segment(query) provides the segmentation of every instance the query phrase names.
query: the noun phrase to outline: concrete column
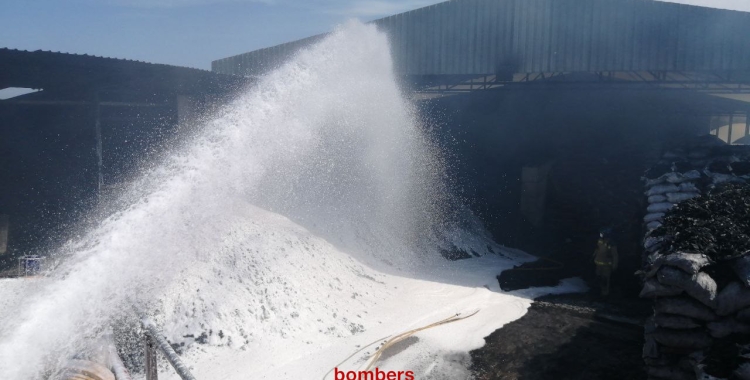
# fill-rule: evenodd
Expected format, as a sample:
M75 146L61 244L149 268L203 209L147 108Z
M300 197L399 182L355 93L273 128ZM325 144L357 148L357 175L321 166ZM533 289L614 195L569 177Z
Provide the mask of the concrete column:
M0 255L7 253L8 242L9 220L9 216L0 214Z
M546 192L549 173L551 167L550 163L539 166L525 166L522 170L522 179L521 212L524 217L537 227L541 226L544 218L544 209L546 198Z

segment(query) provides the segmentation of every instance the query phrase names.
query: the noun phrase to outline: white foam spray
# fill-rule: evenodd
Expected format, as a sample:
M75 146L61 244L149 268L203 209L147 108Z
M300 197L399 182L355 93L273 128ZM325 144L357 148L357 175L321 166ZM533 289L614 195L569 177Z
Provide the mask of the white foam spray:
M133 302L159 312L161 323L175 339L205 327L205 323L221 323L232 338L228 346L243 346L265 332L287 336L297 330L314 329L324 334L355 334L365 326L330 311L329 307L353 308L335 300L360 297L354 314L366 312L367 305L389 294L364 266L411 271L436 257L442 231L449 229L457 235L444 212L452 203L442 188L442 163L400 92L393 74L387 39L373 27L352 22L264 78L225 109L166 160L147 169L126 194L130 204L63 249L69 256L41 289L28 292L21 306L0 311L0 379L34 379L43 369L57 366L77 350L81 338L94 336ZM346 284L371 281L374 290L366 295L351 293ZM335 250L329 243L348 253L332 257L325 256ZM280 214L303 226L292 228Z

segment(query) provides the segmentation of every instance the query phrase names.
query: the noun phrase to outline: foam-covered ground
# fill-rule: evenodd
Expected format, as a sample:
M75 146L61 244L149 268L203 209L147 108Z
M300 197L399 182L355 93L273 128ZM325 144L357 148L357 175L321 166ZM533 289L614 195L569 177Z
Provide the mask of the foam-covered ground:
M465 315L479 309L478 314L464 320L423 331L385 354L378 367L387 370L413 370L417 379L455 379L468 377L469 350L482 347L484 337L503 325L523 316L536 295L573 291L583 288L579 281L571 280L558 287L534 289L515 294L502 293L496 279L498 273L530 258L521 252L497 246L492 248L497 254L453 262L442 259L425 262L419 273L384 273L364 265L325 241L283 217L249 206L247 211L253 222L238 217L226 243L233 247L247 245L248 260L217 252L216 261L192 267L163 301L161 309L168 312L158 317L170 341L188 344L185 359L198 379L322 379L326 373L360 348L379 339L438 321L459 313ZM345 370L363 369L366 360L377 348L375 343L338 367ZM230 276L222 276L220 271L234 262L242 264ZM165 368L160 377L178 379L171 369ZM194 340L204 334L206 344L195 344Z
M362 263L311 232L282 216L245 204L235 208L222 247L184 270L177 281L161 295L150 311L169 340L183 345L183 358L198 379L332 379L329 371L336 366L343 370L362 370L370 357L386 337L436 322L457 314L466 315L478 310L477 314L464 320L423 331L386 352L376 366L383 370L412 370L417 379L459 379L468 377L469 351L484 345L483 338L498 328L523 316L535 297L545 294L577 291L585 287L578 280L567 280L559 287L530 289L506 294L500 290L496 277L501 271L533 258L519 251L495 245L491 249L497 253L459 261L449 261L439 258L424 261L418 271L380 271ZM0 306L7 310L20 307L26 297L45 283L44 279L0 279ZM159 376L164 379L179 379L172 369L164 365ZM482 250L468 242L464 249ZM354 352L376 341L347 360Z

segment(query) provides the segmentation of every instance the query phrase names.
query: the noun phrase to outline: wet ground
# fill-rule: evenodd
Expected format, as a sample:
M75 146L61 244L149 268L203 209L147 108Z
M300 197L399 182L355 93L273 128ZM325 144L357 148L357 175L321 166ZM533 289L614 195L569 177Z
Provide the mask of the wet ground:
M514 379L642 379L647 376L642 359L643 335L642 323L651 311L649 302L636 298L637 293L633 290L637 285L628 278L632 272L618 275L611 296L601 297L592 280L592 291L585 294L550 296L540 298L531 307L525 316L503 327L485 338L486 345L472 352L472 371L477 380ZM497 278L505 290L521 289L532 286L554 286L560 279L583 274L574 270L582 266L560 265L570 263L562 260L555 262L545 260L528 264L515 271L507 271Z

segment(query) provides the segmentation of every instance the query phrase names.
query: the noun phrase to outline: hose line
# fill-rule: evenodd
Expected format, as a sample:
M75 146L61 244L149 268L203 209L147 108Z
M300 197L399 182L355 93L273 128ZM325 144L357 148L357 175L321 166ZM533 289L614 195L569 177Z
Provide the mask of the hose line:
M466 319L475 315L480 311L478 309L467 315L462 316L460 312L452 316L425 326L410 330L391 337L391 338L384 342L382 346L371 356L365 369L365 371L370 371L386 350L396 344L421 331L431 328ZM343 364L355 355L373 344L388 338L388 336L380 338L362 347L350 355L341 362L331 369L323 376L323 380L336 368Z
M383 346L375 352L365 370L370 370L380 358L385 350L397 343L402 341L418 332L431 328L466 319L475 315L480 311L476 310L468 315L463 316L459 313L455 314L455 315L437 322L418 328L404 332L391 338L383 344Z

